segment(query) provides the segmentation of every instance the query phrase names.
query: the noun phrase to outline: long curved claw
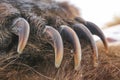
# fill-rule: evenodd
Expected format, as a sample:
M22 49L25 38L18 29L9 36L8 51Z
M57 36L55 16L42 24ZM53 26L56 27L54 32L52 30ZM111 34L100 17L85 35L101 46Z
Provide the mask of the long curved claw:
M87 28L94 34L100 37L105 47L107 54L108 52L108 46L107 41L103 33L99 27L95 24L91 22L88 22L87 20L86 24Z
M81 47L78 36L77 35L74 31L75 30L73 30L69 27L65 25L60 26L61 29L60 32L63 38L68 41L71 42L74 48L74 59L75 69L76 71L79 67L81 62Z
M77 24L73 25L73 28L74 30L77 34L80 40L81 36L82 37L87 40L90 41L93 53L93 61L95 68L98 64L98 52L97 47L91 33L83 24Z
M74 19L81 23L85 25L91 32L91 33L100 37L105 47L107 53L108 51L108 46L107 41L103 33L99 27L95 24L91 22L83 20L84 19L78 17Z
M63 57L63 42L61 36L58 31L53 28L49 26L45 26L44 31L43 29L43 34L47 41L49 43L54 47L55 51L55 66L58 68L60 65L62 61Z
M17 51L20 55L21 54L27 43L29 37L30 29L29 23L24 19L22 18L18 18L14 20L12 27L12 32L20 37L19 38L19 39Z

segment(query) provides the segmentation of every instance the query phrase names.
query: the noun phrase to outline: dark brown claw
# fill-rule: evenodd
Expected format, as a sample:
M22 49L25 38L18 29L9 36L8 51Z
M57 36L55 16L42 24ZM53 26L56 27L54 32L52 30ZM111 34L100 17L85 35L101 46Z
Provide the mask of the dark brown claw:
M93 61L95 68L98 64L98 52L97 47L91 33L83 24L77 24L73 25L73 28L74 30L77 34L80 40L81 37L85 39L86 40L87 40L91 43L91 47L93 52Z
M91 33L100 37L103 42L103 43L105 47L107 53L108 51L108 46L107 41L103 33L99 27L95 24L91 22L83 20L83 19L78 17L74 19L81 23L85 25L91 32Z
M17 52L21 54L27 43L30 31L30 27L28 23L25 19L21 18L16 18L18 19L15 19L12 26L13 26L12 31L13 33L19 36L19 40L18 45Z
M51 44L54 48L55 52L55 66L58 68L60 65L62 61L63 57L63 42L61 36L58 31L53 28L49 26L45 26L44 31L43 29L43 34L47 42Z
M103 33L99 27L96 26L98 25L93 24L95 23L89 22L87 20L86 24L87 28L94 34L100 37L103 42L104 45L106 49L106 52L108 52L108 46L107 41Z
M79 67L81 62L81 47L78 36L77 35L74 31L75 30L73 30L69 27L65 25L60 26L61 29L60 32L63 38L68 41L73 45L74 49L74 59L75 69L76 71Z

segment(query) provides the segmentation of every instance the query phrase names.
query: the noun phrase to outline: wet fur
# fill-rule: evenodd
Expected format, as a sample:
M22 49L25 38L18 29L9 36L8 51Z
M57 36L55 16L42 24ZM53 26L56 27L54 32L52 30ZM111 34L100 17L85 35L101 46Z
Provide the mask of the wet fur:
M13 6L9 9L8 9L0 7L0 8L0 12L5 12L1 10L6 9L6 14L2 15L0 19L0 32L2 33L0 37L4 40L2 40L0 42L3 43L3 41L9 39L9 42L7 41L4 42L4 46L0 46L0 75L0 80L82 80L80 79L87 80L119 80L120 78L120 67L120 62L119 57L114 55L117 51L119 54L119 48L112 50L115 47L110 48L109 54L114 54L111 56L106 54L103 47L99 43L98 45L99 49L99 53L100 65L96 68L93 67L92 59L91 56L92 52L91 50L91 46L89 46L89 43L81 39L82 48L83 56L81 69L77 71L74 70L73 55L71 52L72 48L72 46L66 42L63 44L65 44L64 53L64 58L60 67L59 69L55 68L54 63L54 53L53 49L48 43L44 42L40 36L36 36L36 34L40 34L41 27L45 25L50 25L57 29L58 29L60 25L64 24L71 25L78 22L74 21L74 17L77 17L78 12L74 15L71 10L67 11L69 7L73 7L67 4L69 6L63 6L64 4L53 2L55 1L49 0L0 0L0 5L1 3L10 4L5 6ZM17 17L24 17L30 23L31 27L31 31L29 40L27 45L22 55L18 55L17 51L16 53L17 47L17 36L16 36L11 33L10 32L12 21L12 20ZM68 12L72 12L69 15ZM26 6L25 2L26 3L28 4ZM12 14L15 13L15 15ZM22 2L25 1L24 3Z

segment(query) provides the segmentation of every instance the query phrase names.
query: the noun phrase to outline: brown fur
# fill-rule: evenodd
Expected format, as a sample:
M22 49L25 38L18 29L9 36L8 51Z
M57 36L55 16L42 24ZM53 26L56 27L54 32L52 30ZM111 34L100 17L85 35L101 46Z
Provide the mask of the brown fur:
M80 15L79 10L74 6L67 3L69 2L61 2L63 3L59 3L60 6L65 9L65 10L69 17L73 18L81 16Z
M31 55L22 55L21 58L23 59L17 58L18 57L13 58L10 56L5 56L5 59L1 60L6 62L3 64L1 64L0 75L0 79L5 80L119 80L120 78L120 57L120 50L119 45L117 46L113 46L109 47L109 52L106 56L106 54L103 48L104 48L102 44L100 43L98 43L99 57L99 66L95 68L92 65L91 53L90 49L91 50L90 46L86 45L88 46L83 45L85 46L82 49L83 55L81 69L80 69L77 71L74 70L73 65L73 56L74 55L70 54L70 49L68 48L65 49L64 60L63 58L62 64L60 68L56 69L54 65L54 56L53 52L51 52L48 48L41 51L43 51L43 53L41 54L36 54L29 56Z
M81 68L77 71L74 70L73 54L71 53L72 47L69 43L65 42L64 43L65 48L64 49L64 57L61 65L59 69L55 68L54 63L54 53L53 48L42 39L39 34L40 34L41 27L46 24L46 25L50 25L57 29L58 29L60 25L65 24L70 25L77 22L72 18L76 16L76 14L72 13L68 14L67 15L66 10L73 12L72 9L74 9L72 6L63 6L67 3L63 4L57 3L51 0L2 0L0 1L0 5L3 1L6 4L3 4L5 10L3 10L3 7L0 7L0 14L5 11L7 15L0 16L0 32L1 32L0 36L2 40L0 41L2 44L4 40L4 44L0 45L0 80L83 80L119 80L120 78L120 60L118 56L114 55L116 52L119 53L119 46L115 47L111 47L110 51L109 49L109 54L114 54L112 55L106 55L106 54L103 47L99 44L98 43L99 51L99 62L100 62L98 67L94 68L93 65L92 61L91 56L92 53L90 44L84 40L81 39L82 50L83 56L82 54L82 59ZM10 31L12 22L12 20L17 17L24 17L30 23L31 27L30 37L27 45L25 49L22 54L23 55L18 55L17 51L16 53L17 47L17 36L13 35ZM27 1L34 2L34 4L31 4L28 2L29 11L27 11L26 4L20 2L24 1L27 2ZM22 5L20 6L16 5L18 4ZM8 8L6 7L11 7L12 8ZM10 42L6 41L9 40ZM71 7L73 8L69 8L69 7ZM40 6L37 5L39 4ZM12 14L15 13L14 15Z

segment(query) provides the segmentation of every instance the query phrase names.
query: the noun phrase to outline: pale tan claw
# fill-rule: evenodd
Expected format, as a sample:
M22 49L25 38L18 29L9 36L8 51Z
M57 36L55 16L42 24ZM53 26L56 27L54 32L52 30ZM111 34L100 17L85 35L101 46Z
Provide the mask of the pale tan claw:
M47 42L51 44L54 48L55 52L55 66L58 68L60 65L62 61L63 57L63 42L61 36L58 31L53 28L49 26L45 26L44 30L43 31L44 38L45 38Z
M98 52L97 47L91 33L83 24L74 24L73 27L74 30L77 34L80 40L80 38L87 40L88 42L89 40L93 53L92 58L93 56L93 61L95 68L98 64Z
M78 36L77 35L74 31L75 30L73 30L69 27L65 25L60 26L61 29L60 32L63 38L67 41L68 41L73 45L74 49L74 62L75 66L74 64L75 67L74 67L76 71L80 66L81 60L81 47Z
M12 27L13 27L12 30L13 33L19 36L19 39L17 51L20 55L21 54L27 43L29 37L30 29L29 23L24 19L22 18L18 18L14 20Z

